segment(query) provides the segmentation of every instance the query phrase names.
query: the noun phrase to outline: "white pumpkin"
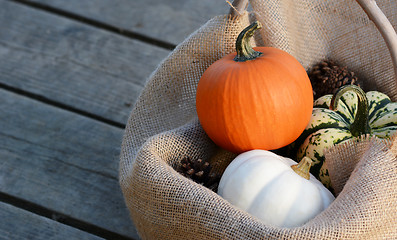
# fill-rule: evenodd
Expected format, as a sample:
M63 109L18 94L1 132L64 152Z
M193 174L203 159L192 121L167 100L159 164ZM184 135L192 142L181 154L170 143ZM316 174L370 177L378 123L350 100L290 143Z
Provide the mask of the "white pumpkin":
M229 164L221 178L218 189L218 194L235 206L257 217L266 223L281 227L296 227L302 225L329 206L331 202L335 199L331 192L327 189L314 177L309 172L312 161L308 158L298 164L291 159L283 157L269 151L261 150L252 150L239 155ZM301 176L306 174L306 178Z

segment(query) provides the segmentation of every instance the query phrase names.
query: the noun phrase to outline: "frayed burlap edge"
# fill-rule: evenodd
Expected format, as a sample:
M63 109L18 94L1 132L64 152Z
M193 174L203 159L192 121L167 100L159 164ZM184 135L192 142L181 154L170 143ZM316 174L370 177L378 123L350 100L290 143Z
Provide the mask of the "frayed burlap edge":
M195 32L176 48L157 68L151 75L133 109L127 123L123 140L120 161L120 173L119 173L121 185L124 181L124 176L127 176L131 170L137 153L142 145L152 136L168 130L177 128L197 117L195 105L195 93L197 84L203 72L214 62L235 49L235 40L240 31L248 25L251 17L247 11L243 15L232 18L226 15L213 18Z

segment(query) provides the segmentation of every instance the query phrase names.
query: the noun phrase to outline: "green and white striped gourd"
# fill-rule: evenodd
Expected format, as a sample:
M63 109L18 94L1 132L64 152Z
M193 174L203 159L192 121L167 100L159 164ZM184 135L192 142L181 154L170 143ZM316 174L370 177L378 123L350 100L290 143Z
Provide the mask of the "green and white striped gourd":
M397 103L392 101L387 95L377 91L370 91L366 93L360 88L354 85L342 86L334 95L326 95L321 97L315 101L311 119L309 123L304 131L295 143L299 148L297 154L298 161L307 156L313 160L313 165L310 172L315 176L328 188L332 189L326 162L324 156L324 150L336 144L342 143L350 139L361 135L368 134L381 138L390 138L397 130Z

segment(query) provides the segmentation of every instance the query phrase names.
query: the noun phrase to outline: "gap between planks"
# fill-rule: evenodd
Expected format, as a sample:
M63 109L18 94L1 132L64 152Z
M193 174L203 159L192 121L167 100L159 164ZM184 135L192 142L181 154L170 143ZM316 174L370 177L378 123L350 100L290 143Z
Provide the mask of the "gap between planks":
M113 26L109 24L87 18L83 16L79 15L63 10L35 2L31 2L27 0L7 0L9 1L21 4L37 9L67 18L76 21L98 28L120 35L128 38L137 40L169 50L173 50L177 45L171 43L153 38L131 31Z
M110 119L107 119L101 116L85 111L79 109L59 102L52 100L41 95L40 95L22 90L11 86L9 86L3 83L0 83L0 88L6 90L15 94L30 98L48 105L50 105L64 110L78 114L97 121L102 122L121 129L124 129L126 125L123 123L117 122Z
M117 167L118 143L122 131L116 128L105 126L90 119L40 103L28 98L24 98L6 91L0 91L2 115L0 140L4 145L0 152L0 156L4 160L0 166L0 183L3 200L18 206L28 205L28 209L39 209L40 215L46 209L60 218L67 217L68 223L72 226L79 226L83 225L84 229L96 226L93 230L103 229L132 238L138 238L123 200L122 194L116 179L118 166ZM18 106L19 111L12 111L15 106ZM47 218L52 218L53 214L49 214Z
M133 238L127 237L91 224L68 216L64 214L53 211L31 202L12 196L2 192L0 192L0 202L2 202L13 206L33 213L38 215L52 220L69 226L97 236L103 238L108 239L133 240Z

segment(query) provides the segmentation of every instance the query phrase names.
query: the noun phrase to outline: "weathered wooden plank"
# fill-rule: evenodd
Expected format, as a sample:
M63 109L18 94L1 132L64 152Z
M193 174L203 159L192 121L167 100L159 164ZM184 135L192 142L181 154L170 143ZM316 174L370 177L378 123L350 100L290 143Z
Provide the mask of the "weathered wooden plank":
M137 238L137 234L130 219L118 182L118 167L120 146L123 130L100 122L11 93L0 89L0 192L34 203L60 213L122 235Z
M39 216L29 212L4 203L0 202L0 238L4 240L29 239L30 240L49 240L47 239L56 240L75 239L84 240L98 240L102 238L93 235L68 226L62 224L44 217Z
M1 27L0 38L0 84L24 90L66 105L76 107L83 111L117 122L125 123L131 110L131 106L136 100L148 77L162 59L166 57L170 51L111 33L74 21L25 6L17 3L0 0L0 23Z
M159 39L175 44L179 43L195 30L215 16L228 13L230 7L225 0L149 0L100 0L92 1L70 0L66 1L62 0L30 0L30 2L34 2L57 8L117 27L128 31L132 31L152 38Z

